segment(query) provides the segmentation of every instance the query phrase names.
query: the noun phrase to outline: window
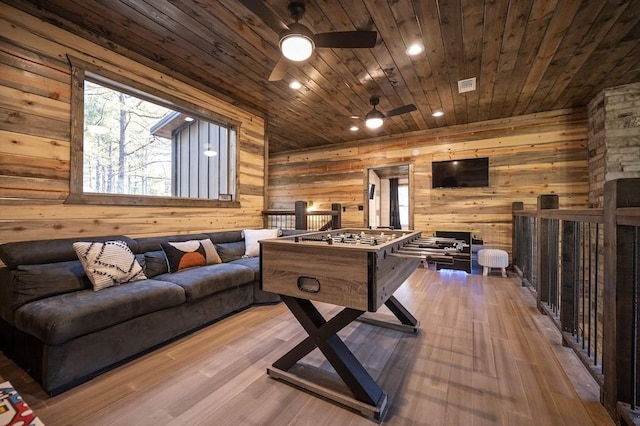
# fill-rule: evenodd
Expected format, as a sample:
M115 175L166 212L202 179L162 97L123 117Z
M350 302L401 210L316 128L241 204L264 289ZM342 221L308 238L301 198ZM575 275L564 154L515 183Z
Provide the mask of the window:
M71 189L67 202L111 204L193 206L206 205L220 207L239 206L236 200L236 145L237 125L214 118L212 113L194 105L190 105L167 94L145 87L104 71L94 72L91 65L72 59L74 81L73 88L79 92L73 95L72 112L72 147L77 144L81 149L72 148Z
M398 187L399 211L400 215L400 222L403 229L408 229L409 219L409 188L408 184L399 184Z

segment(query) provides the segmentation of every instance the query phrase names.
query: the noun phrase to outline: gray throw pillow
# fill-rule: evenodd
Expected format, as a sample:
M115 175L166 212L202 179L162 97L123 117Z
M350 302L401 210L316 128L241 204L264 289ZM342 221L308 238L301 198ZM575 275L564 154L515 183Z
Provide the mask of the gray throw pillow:
M216 249L223 263L225 263L242 258L245 253L245 245L244 241L236 241L238 242L222 243L215 244Z
M147 252L143 255L145 260L144 263L145 267L144 272L147 277L150 278L163 274L168 273L168 266L166 258L164 253L161 249L157 251Z

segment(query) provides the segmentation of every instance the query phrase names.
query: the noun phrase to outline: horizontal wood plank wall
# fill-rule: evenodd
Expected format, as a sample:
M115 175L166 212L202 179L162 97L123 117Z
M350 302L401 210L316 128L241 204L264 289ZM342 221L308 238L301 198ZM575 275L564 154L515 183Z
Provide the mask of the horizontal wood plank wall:
M457 230L476 231L490 246L511 252L511 206L513 201L523 201L526 209L535 208L537 195L548 193L559 194L561 208L587 207L589 190L586 110L561 110L406 134L387 138L374 138L360 141L334 149L296 151L270 156L269 161L269 182L268 189L269 209L291 209L295 200L313 201L313 206L321 209L328 208L331 203L341 203L346 209L342 216L342 226L347 227L365 226L365 211L359 211L358 206L367 203L366 169L407 162L413 164L413 174L409 181L413 183L412 202L414 214L414 228L430 234L437 230ZM469 158L490 157L490 186L486 188L431 189L431 161Z
M265 154L264 119L220 100L189 85L126 58L127 52L117 45L108 50L8 6L0 3L0 141L0 243L38 239L117 234L144 236L261 226L264 206ZM71 205L62 204L69 193L70 128L70 67L66 55L74 56L160 90L166 90L192 103L202 105L240 123L239 140L239 178L238 191L241 208L177 208Z

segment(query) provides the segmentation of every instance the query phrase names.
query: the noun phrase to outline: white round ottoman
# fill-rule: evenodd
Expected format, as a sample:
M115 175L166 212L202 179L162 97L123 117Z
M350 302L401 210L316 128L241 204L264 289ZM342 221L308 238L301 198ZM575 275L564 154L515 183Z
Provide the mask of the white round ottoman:
M496 249L482 249L477 252L478 264L483 266L483 276L487 276L491 268L501 268L502 277L507 277L505 268L509 265L508 253L502 250Z

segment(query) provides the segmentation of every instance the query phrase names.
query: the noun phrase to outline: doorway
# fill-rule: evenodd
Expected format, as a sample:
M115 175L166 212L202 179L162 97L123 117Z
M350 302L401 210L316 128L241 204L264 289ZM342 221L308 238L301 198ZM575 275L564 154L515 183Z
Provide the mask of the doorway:
M366 205L365 218L366 226L373 228L413 229L412 190L411 179L412 164L403 164L387 165L366 170ZM392 211L393 198L397 192L397 215L394 220L394 211ZM396 225L399 218L400 228Z

